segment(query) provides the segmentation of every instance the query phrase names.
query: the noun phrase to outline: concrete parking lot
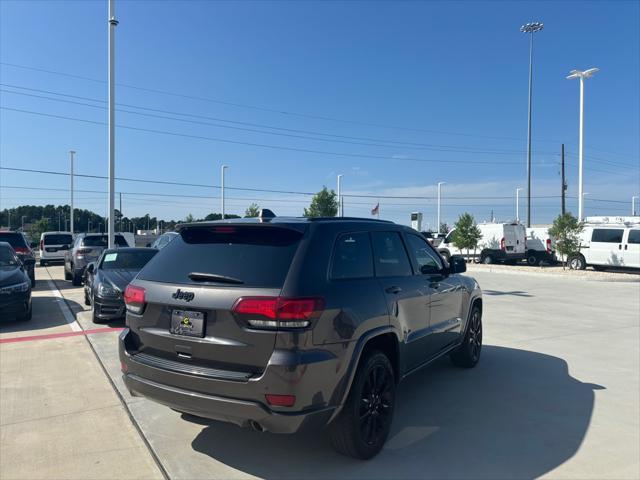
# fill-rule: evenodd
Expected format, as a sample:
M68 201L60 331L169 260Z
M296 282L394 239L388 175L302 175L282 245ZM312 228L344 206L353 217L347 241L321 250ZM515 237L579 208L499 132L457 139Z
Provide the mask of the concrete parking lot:
M304 478L640 478L640 283L593 281L562 276L557 278L482 271L472 272L484 289L484 345L480 364L473 370L459 370L444 359L407 379L401 386L391 437L381 455L366 463L335 454L321 433L283 436L255 432L220 423L183 416L167 408L129 395L121 383L116 341L122 322L95 325L83 302L82 290L63 280L62 266L37 268L38 288L34 294L34 319L28 323L6 321L0 324L0 479L37 478Z

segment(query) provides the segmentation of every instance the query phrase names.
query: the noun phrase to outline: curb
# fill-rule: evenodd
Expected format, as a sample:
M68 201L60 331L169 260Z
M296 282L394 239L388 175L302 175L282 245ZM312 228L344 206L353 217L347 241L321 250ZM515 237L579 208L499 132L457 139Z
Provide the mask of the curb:
M510 275L533 276L545 278L567 279L597 282L620 283L640 283L640 275L637 275L622 273L620 278L611 277L601 278L592 277L588 274L585 274L573 276L569 274L559 273L551 273L542 271L526 270L516 270L488 267L490 268L476 268L472 267L467 269L467 272L474 273L474 272L501 273Z

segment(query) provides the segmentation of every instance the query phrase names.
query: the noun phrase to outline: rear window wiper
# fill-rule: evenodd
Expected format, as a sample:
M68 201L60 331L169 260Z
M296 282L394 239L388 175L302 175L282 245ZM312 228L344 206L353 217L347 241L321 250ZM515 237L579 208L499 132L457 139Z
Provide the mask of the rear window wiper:
M209 281L214 282L234 284L242 284L245 282L236 278L222 275L209 273L192 272L187 275L191 280L196 281L204 282Z

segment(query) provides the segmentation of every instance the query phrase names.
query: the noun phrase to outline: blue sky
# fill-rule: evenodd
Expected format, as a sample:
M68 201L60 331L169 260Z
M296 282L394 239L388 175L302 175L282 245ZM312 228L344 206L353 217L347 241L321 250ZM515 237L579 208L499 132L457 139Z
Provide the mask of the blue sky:
M640 7L638 2L185 2L117 1L116 63L118 115L116 173L121 177L213 185L220 185L220 165L228 164L227 186L314 193L324 185L335 188L337 174L344 174L343 187L345 197L345 215L367 216L379 200L382 217L408 224L410 211L423 211L426 224L435 222L435 200L385 197L435 196L435 183L443 180L443 219L451 222L463 211L471 212L480 221L488 219L492 209L499 220L515 217L515 189L526 184L528 37L518 31L521 24L534 20L545 22L545 30L535 36L534 50L532 223L550 222L559 210L559 189L559 144L566 143L569 209L577 210L578 82L564 79L570 70L598 67L602 70L586 84L586 116L585 185L587 214L629 214L632 195L640 194ZM107 113L103 106L107 96L107 1L5 1L0 2L0 158L3 167L68 171L68 149L77 150L77 174L107 174ZM176 219L219 211L219 189L118 182L115 190L123 193L124 215L153 215ZM1 171L1 208L23 204L64 203L67 197L67 185L67 177ZM300 215L310 196L279 193L227 191L227 212L240 214L252 200L282 215ZM77 178L77 206L105 214L106 180Z

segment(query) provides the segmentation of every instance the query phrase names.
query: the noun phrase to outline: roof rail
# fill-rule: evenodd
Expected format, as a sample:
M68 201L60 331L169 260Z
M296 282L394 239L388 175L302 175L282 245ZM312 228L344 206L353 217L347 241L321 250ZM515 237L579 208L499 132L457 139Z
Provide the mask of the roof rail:
M311 222L322 221L354 221L375 222L393 224L394 222L387 220L373 219L358 217L308 217L307 220Z

